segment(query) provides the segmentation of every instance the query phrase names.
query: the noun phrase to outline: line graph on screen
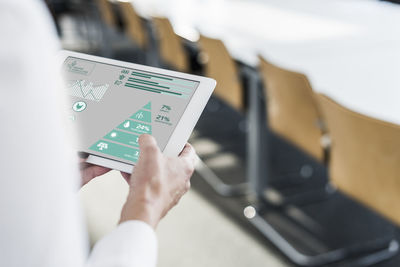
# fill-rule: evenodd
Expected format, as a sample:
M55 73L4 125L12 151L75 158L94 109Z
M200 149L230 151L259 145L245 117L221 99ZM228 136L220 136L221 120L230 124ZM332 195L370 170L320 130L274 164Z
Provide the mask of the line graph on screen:
M99 102L101 100L108 89L110 84L95 85L91 82L87 82L86 80L75 80L68 83L68 87L69 93L70 95L82 98Z

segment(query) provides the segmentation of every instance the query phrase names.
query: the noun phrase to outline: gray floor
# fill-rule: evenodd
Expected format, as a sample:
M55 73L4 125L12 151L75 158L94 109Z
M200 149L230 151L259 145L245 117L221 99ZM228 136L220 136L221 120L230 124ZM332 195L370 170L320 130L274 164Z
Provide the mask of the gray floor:
M191 190L180 202L178 206L173 209L160 224L157 231L159 242L159 267L202 266L227 266L231 267L240 266L271 266L276 267L287 266L255 240L250 237L241 229L227 218L195 191ZM92 242L94 242L113 229L118 221L121 208L126 196L128 187L117 172L113 171L108 174L98 178L87 185L81 190L80 194L87 219L89 232Z

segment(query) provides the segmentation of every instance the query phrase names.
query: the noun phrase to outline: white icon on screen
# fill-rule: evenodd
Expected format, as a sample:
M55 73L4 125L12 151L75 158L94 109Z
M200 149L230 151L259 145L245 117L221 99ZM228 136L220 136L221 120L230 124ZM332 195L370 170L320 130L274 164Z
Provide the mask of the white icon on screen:
M128 128L130 126L130 122L128 121L126 122L125 122L123 126L125 127L123 128Z
M108 149L108 144L106 143L100 142L97 146L101 151L104 150Z
M142 112L141 112L135 115L137 116L134 116L138 119L142 119L144 116Z

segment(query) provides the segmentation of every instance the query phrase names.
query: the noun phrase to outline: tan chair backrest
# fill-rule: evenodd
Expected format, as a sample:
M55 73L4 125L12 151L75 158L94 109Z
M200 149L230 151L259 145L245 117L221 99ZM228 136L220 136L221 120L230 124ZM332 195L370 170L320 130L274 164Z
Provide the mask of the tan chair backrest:
M176 35L170 22L167 18L155 17L154 16L153 21L156 29L156 33L158 37L159 43L160 55L162 60L169 65L178 71L189 72L189 62L188 57L184 49L182 41L180 37Z
M270 129L274 132L283 137L315 158L320 161L324 161L324 151L321 143L322 131L320 125L320 114L314 97L314 93L306 76L300 73L295 72L280 68L268 62L264 59L260 57L260 70L267 98L267 102L266 106L268 117L268 124Z
M332 141L331 147L330 176L333 184L343 191L361 202L374 209L398 224L400 224L400 126L388 123L365 116L349 110L340 105L323 95L317 95L318 101L325 120L328 132Z
M200 59L205 67L205 75L209 77L213 78L217 81L217 85L214 91L216 95L225 101L234 108L240 111L244 110L243 91L240 81L239 74L235 63L221 40L209 38L204 36L200 36L199 45L201 50Z
M117 21L112 7L112 3L107 0L97 0L97 4L100 11L101 16L105 23L111 27L115 27L116 25L116 21Z
M118 2L118 5L121 12L122 18L124 22L125 26L125 31L128 36L143 49L147 46L147 33L144 28L140 17L135 10L130 2Z

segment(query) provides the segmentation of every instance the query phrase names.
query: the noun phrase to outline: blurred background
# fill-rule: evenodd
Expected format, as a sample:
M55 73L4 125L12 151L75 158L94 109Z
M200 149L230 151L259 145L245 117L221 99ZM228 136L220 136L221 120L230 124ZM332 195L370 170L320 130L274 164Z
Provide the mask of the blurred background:
M230 266L400 266L399 242L400 204L400 9L399 1L353 0L147 0L122 1L100 0L47 0L64 49L211 77L217 80L217 87L190 139L201 159L192 180L192 189L159 225L159 266ZM111 172L85 186L80 193L85 210L90 239L93 244L117 225L128 187L118 172Z

